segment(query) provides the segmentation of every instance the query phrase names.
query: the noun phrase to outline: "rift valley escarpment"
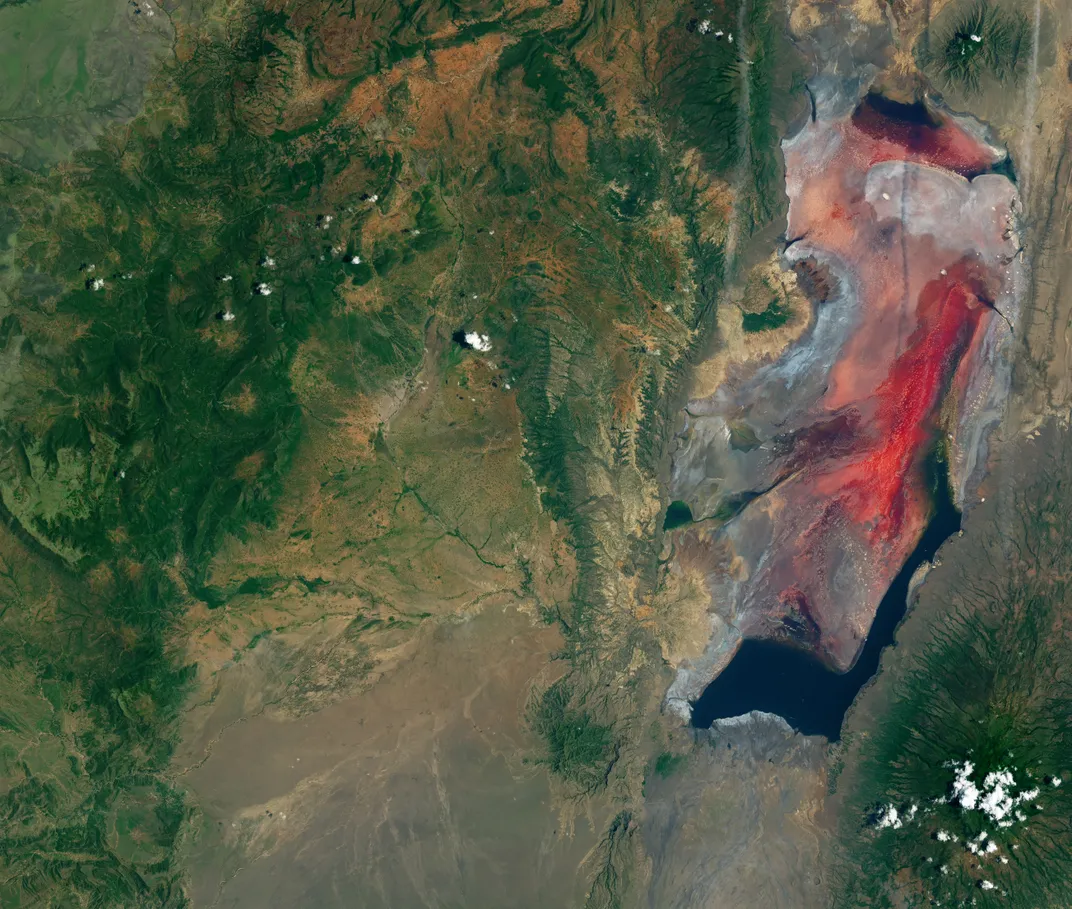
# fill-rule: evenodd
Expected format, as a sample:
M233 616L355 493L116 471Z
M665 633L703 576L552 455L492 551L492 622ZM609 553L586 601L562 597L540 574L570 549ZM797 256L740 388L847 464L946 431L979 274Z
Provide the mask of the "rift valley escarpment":
M1009 353L1024 284L1017 231L1018 195L1006 173L1007 156L974 120L953 115L933 103L898 104L823 76L813 80L814 113L804 127L783 143L789 208L783 264L810 299L810 321L792 344L762 360L728 362L718 388L689 402L673 465L670 497L688 504L697 522L675 533L673 570L701 580L710 598L710 637L704 650L680 662L667 706L683 714L746 638L778 638L808 648L835 671L847 671L859 656L881 598L921 538L934 508L926 463L936 455L947 459L952 496L959 508L973 503L985 467L989 434L1000 420L1009 385Z

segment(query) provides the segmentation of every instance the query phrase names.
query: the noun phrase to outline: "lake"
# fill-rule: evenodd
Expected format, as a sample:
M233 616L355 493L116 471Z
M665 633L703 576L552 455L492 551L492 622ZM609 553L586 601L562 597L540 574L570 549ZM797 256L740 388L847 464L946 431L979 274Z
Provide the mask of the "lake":
M810 653L783 643L746 639L728 665L693 705L692 726L708 729L715 720L742 715L754 710L778 714L802 734L820 734L832 741L838 740L844 717L859 690L877 671L882 650L893 643L895 630L906 612L908 587L913 573L925 561L930 561L945 540L960 529L961 517L950 498L944 465L933 465L935 512L920 541L880 603L865 645L852 669L842 674L831 670Z

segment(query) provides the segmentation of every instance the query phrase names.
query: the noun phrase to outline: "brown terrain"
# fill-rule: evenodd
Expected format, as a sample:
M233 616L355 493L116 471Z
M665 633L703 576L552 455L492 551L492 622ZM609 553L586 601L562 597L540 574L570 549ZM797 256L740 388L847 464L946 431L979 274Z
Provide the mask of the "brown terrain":
M578 573L562 527L543 510L523 454L526 443L504 365L493 354L441 371L436 366L450 329L430 322L426 362L413 378L382 397L345 401L319 371L319 338L310 338L295 366L295 385L312 413L332 411L332 431L316 431L300 451L277 529L227 545L215 560L214 584L238 591L223 610L193 612L186 626L201 675L173 766L193 794L200 829L189 845L195 907L580 906L603 886L616 861L613 819L628 813L621 853L633 869L632 904L654 907L805 907L825 905L820 845L831 756L822 740L805 739L765 716L695 734L659 712L671 675L608 618L604 633L626 657L606 684L626 705L644 739L620 757L621 774L600 794L580 794L551 775L527 717L533 696L559 677L561 637L539 610L567 597ZM1069 407L1071 193L1069 63L1072 9L1045 5L1037 69L1014 90L995 85L976 98L945 96L946 106L980 117L1009 146L1024 197L1023 240L1027 281L1006 436ZM586 124L567 112L545 133L491 89L482 74L504 47L490 35L464 50L443 49L357 83L345 106L355 125L398 139L399 120L384 98L427 120L415 135L444 142L449 126L436 112L451 111L462 158L483 144L485 123L512 116L518 136L551 151L567 180L588 172ZM602 590L638 625L654 630L673 664L696 656L709 642L713 622L702 574L687 566L646 603L636 603L639 582L623 570L632 556L627 531L655 526L660 491L630 472L625 480L596 464L586 479L601 510ZM942 4L918 2L836 4L801 0L789 9L797 40L830 49L857 32L851 63L892 94L915 88L909 49ZM486 249L471 268L485 294L505 286L506 248L543 259L547 282L559 292L603 294L601 275L576 268L589 240L516 215L480 238ZM598 359L612 365L619 428L634 426L644 413L644 372L633 352L661 344L667 360L688 341L662 300L651 300L652 320L642 328L614 320L615 304L598 311L607 342ZM619 30L617 55L586 49L623 121L644 116L615 67L634 67L646 49L637 22ZM780 291L795 315L768 349L741 349L740 360L761 359L793 341L810 321L795 278ZM742 279L726 291L721 313L749 311L749 270L772 269L769 237L765 248L743 250ZM340 21L325 41L331 66L346 68L344 48L367 38L368 23ZM697 388L713 392L738 354L724 344L697 368ZM570 342L583 333L550 304L545 318L559 330L558 367L569 376ZM663 239L669 259L681 252L681 226L658 213L642 228ZM705 187L717 232L734 190L715 180ZM666 779L645 769L664 748L688 760ZM356 288L347 303L358 313L381 305L374 290ZM385 236L408 217L400 208L365 229ZM475 225L485 216L475 199L460 217ZM567 22L577 9L567 2L552 14ZM980 510L966 519L965 536L986 516ZM262 579L254 593L238 587L242 578ZM407 91L390 94L404 72Z
M531 686L547 679L549 655L559 642L553 629L533 629L532 617L509 607L488 607L474 617L434 627L418 635L392 671L361 696L346 697L314 713L295 718L252 707L275 688L271 648L263 644L223 679L212 704L192 715L186 750L178 758L183 779L199 794L205 822L194 855L197 904L228 907L485 905L493 892L497 906L577 905L584 897L584 877L577 875L609 819L604 814L558 803L544 769L520 760L535 745L521 721Z
M911 591L909 615L897 633L898 649L885 651L879 675L849 713L841 743L831 749L818 744L815 762L795 762L796 777L786 770L772 778L787 749L773 742L767 724L757 718L729 730L721 723L697 740L701 755L683 778L649 790L648 808L656 858L654 882L669 881L648 904L699 907L830 905L825 895L814 896L817 882L821 889L826 845L837 823L840 803L828 798L827 781L851 789L851 757L868 728L880 723L892 693L883 682L883 671L924 640L950 599L955 574L946 563L969 569L973 559L994 557L977 538L987 536L991 522L1014 520L1013 488L1025 478L1015 464L1036 446L1045 446L1050 434L1035 431L1048 418L1066 423L1070 406L1069 367L1072 296L1068 283L1071 197L1069 153L1072 123L1072 9L1060 3L1014 4L1037 30L1037 61L1014 87L984 82L978 92L945 91L941 99L950 109L969 113L990 127L1012 156L1024 211L1018 222L1025 280L1020 324L1007 357L1012 367L1012 389L993 435L984 479L964 520L962 533L946 541L931 573L919 571ZM829 47L837 47L838 35L862 32L851 20L892 35L892 45L866 55L867 40L858 41L855 64L875 63L874 85L895 100L912 100L918 85L912 48L928 25L951 13L951 3L899 1L883 13L864 4L799 3L791 4L791 24L798 37L810 33ZM678 638L666 653L676 665L697 656L712 632L733 651L736 629L717 616L705 616L704 574L682 562L681 573L665 591L668 613L677 617ZM710 396L727 374L728 362L747 362L755 357L743 346L719 350L698 368L693 396ZM737 867L722 858L722 844L748 841L753 851L740 850ZM790 734L797 755L807 754L808 738ZM777 807L756 810L764 801L756 793L765 793ZM758 873L751 861L760 853L768 858ZM715 819L711 805L734 804ZM770 352L776 356L794 337L789 335ZM721 772L713 779L708 768L717 761ZM768 841L779 843L776 852L763 852ZM801 805L808 805L807 823L801 824ZM733 891L753 874L742 893ZM749 730L742 750L741 729Z

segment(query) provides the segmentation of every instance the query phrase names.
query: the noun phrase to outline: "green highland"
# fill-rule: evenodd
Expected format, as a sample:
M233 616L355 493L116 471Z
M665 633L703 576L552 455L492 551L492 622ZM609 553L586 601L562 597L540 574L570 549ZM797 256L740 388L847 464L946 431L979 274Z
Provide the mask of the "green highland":
M798 895L839 906L1057 906L1072 903L1072 704L1066 627L1072 547L1065 528L1072 464L1067 443L994 479L1000 490L948 545L836 744L794 734L776 718L688 731L659 711L673 664L703 650L713 623L704 571L668 573L688 524L731 521L759 492L726 493L703 514L665 495L669 455L693 378L711 394L744 363L776 356L807 328L830 287L821 269L788 272L778 254L787 205L779 140L808 114L813 51L859 73L900 98L935 85L955 98L1017 108L1030 55L1028 20L1017 2L898 3L722 0L701 8L673 2L354 0L0 0L0 908L9 909L333 908L697 905L710 892L735 905L798 905ZM724 425L731 451L754 452L769 445L735 416Z
M0 54L7 63L0 135L0 512L1 516L0 672L7 693L0 725L0 901L5 906L187 906L191 897L186 859L206 823L174 761L186 707L212 701L212 679L238 663L276 660L272 708L300 716L368 683L382 660L473 589L532 603L560 631L564 676L532 694L528 725L544 742L532 762L549 768L569 792L627 791L649 757L631 745L659 663L657 640L639 613L654 581L662 512L657 480L675 401L691 357L706 344L731 225L743 241L779 214L778 128L793 109L798 66L773 3L727 4L719 20L743 32L735 45L698 32L685 7L391 3L365 7L308 0L275 6L88 4L79 37L71 39L47 0L0 5ZM617 814L606 831L591 905L613 905L635 826ZM469 330L488 337L490 354L451 339ZM643 37L644 49L610 40L624 27ZM119 45L138 65L118 67Z
M1063 523L1072 478L1067 439L1058 438L1049 457L1027 457L1017 490L1005 503L1015 518L980 527L980 537L957 552L938 593L940 610L920 620L923 640L912 647L880 681L889 692L889 706L862 727L867 736L857 740L849 780L840 783L845 799L840 845L840 906L906 906L961 905L1031 907L1065 905L1072 896L1068 819L1072 804L1072 688L1068 677L1069 643L1063 620L1072 594L1068 586L1072 547Z

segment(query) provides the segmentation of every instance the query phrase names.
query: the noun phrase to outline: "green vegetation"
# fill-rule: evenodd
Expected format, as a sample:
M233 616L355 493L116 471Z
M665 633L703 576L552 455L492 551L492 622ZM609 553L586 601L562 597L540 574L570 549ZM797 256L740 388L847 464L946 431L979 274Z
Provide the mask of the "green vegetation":
M747 422L731 422L728 427L730 432L729 444L732 449L738 451L752 451L760 447L761 443L753 428Z
M665 779L670 777L685 765L688 759L687 755L683 754L675 754L664 750L657 758L654 765L654 771L660 778Z
M930 640L896 672L893 705L862 746L858 782L848 799L841 841L844 852L840 906L970 905L1032 907L1067 904L1072 897L1072 836L1067 823L1072 800L1072 688L1066 670L1070 654L1062 621L1072 601L1072 543L1064 529L1071 478L1067 442L1058 447L1058 457L1016 502L1016 519L1002 524L990 539L963 555L965 568L957 576L955 599L935 621Z
M663 529L667 531L672 530L690 523L694 520L691 509L688 504L682 501L673 501L668 506L664 520Z
M666 118L702 153L709 169L730 179L745 177L743 204L739 205L742 233L746 236L775 216L782 194L779 188L778 123L786 121L791 115L802 80L798 57L790 48L785 37L781 9L765 0L743 0L725 5L711 27L736 35L733 43L709 34L687 33L683 26L693 10L682 7L678 23L665 31L661 38L660 105Z
M385 241L373 253L374 261L393 256L393 304L360 316L340 311L338 291L356 273L332 247L346 246L371 208L359 204L362 191L384 188L394 163L347 129L324 124L315 143L271 135L234 94L259 82L263 61L281 56L265 22L249 21L233 43L203 44L169 71L175 97L157 96L156 107L55 171L39 175L0 160L0 196L11 263L0 276L9 306L0 325L6 367L0 512L15 535L6 541L0 666L31 705L44 692L52 710L35 725L14 714L2 734L5 788L0 796L0 899L4 905L184 906L177 855L189 814L167 774L175 723L193 674L172 642L188 602L220 606L224 597L207 583L208 563L226 534L241 538L274 521L274 506L301 434L301 409L290 382L298 345L317 339L334 360L331 381L356 395L376 390L419 362L428 310L412 283L451 232L430 185L420 186L405 203L422 232ZM362 178L348 190L340 182L360 161ZM335 673L359 678L366 668L360 659Z
M101 133L108 122L131 118L137 113L153 64L169 49L171 25L163 11L154 9L153 17L138 13L124 0L29 0L0 3L0 153L34 169L55 163Z
M971 0L970 5L948 10L939 22L949 23L932 34L928 34L919 51L921 67L947 86L973 92L979 89L981 79L988 77L1004 83L1018 76L1028 49L1027 22L1019 12L1007 10L991 0Z
M711 517L717 521L727 522L741 512L758 494L752 491L747 491L726 496L720 499Z
M183 30L179 56L159 73L139 117L134 102L94 101L108 80L87 80L96 51L84 34L36 57L18 29L5 33L18 99L4 98L4 116L42 98L50 120L30 137L64 152L96 134L100 140L49 171L30 143L0 160L0 516L0 673L9 696L0 726L0 901L5 906L185 906L182 857L192 813L170 771L177 721L196 674L183 650L189 607L226 616L252 600L318 584L273 565L261 574L220 579L220 545L251 545L276 525L289 474L311 427L360 434L348 406L369 405L370 460L338 466L323 499L400 489L366 526L338 528L346 546L387 556L401 548L397 526L413 509L493 571L502 569L488 545L516 553L526 549L523 526L464 527L482 521L454 467L419 432L376 433L377 397L421 366L427 337L443 340L476 319L493 339L491 397L471 355L452 347L426 364L467 409L445 417L442 449L453 453L520 436L546 511L568 532L570 593L540 604L563 632L567 674L535 701L528 719L544 741L547 767L579 793L605 789L647 696L643 675L659 665L659 648L625 604L656 582L656 475L689 359L707 340L725 262L710 185L741 174L742 238L777 213L776 61L790 58L772 6L749 2L739 49L686 31L679 8L658 10L661 73L603 47L613 8L587 7L570 23L557 6L509 18L497 2L440 7L383 4L365 18L342 5L303 0L276 11L243 5L201 9L198 30ZM294 656L285 671L306 680L283 699L289 710L315 709L330 688L359 685L374 664L361 636L379 617L353 622L342 649ZM611 827L591 905L614 905L628 884L633 822L626 812ZM148 72L152 44L126 2L98 10L138 24L136 60ZM489 77L455 95L443 89L461 72L490 58ZM446 53L500 30L514 40L453 59ZM43 1L0 7L0 16L39 15L44 23L57 11ZM62 144L54 130L72 106L91 117ZM307 525L294 527L294 544L321 545ZM88 17L86 35L113 49ZM680 163L698 147L703 161L683 169Z
M613 819L601 844L598 857L598 870L584 905L584 909L622 909L627 905L625 897L633 883L637 845L635 841L639 828L630 811L622 811Z
M764 311L756 313L746 312L742 314L742 325L744 332L755 333L774 329L783 326L789 319L792 312L776 297Z
M8 563L4 580L5 631L0 660L6 683L6 716L0 734L0 767L6 782L0 826L0 900L5 906L68 905L185 905L172 859L188 819L182 794L163 774L171 749L160 733L174 718L188 686L189 670L166 658L164 634L173 593L159 577L152 588L121 584L108 601L61 587L62 616L54 636L32 627L22 640L11 635L19 617L9 614L33 603L24 587L44 581ZM82 902L59 903L59 897Z
M549 43L538 35L530 35L523 38L505 52L500 59L499 78L502 79L518 67L523 70L523 84L535 92L542 92L544 105L551 113L562 113L567 107L570 90L562 70L555 62L553 57L554 51Z
M655 526L625 527L616 506L593 492L592 476L613 476L623 490L655 482L676 400L692 352L703 350L714 322L711 313L724 278L724 233L714 240L703 226L726 214L709 211L702 197L713 176L746 175L741 191L741 238L774 217L783 194L772 191L778 177L777 130L773 98L793 83L789 68L795 58L785 42L780 13L763 3L748 3L744 10L747 38L734 45L687 30L687 11L675 8L672 20L661 31L657 72L659 129L632 130L624 139L618 132L614 111L604 109L602 97L577 110L588 130L588 157L604 188L588 192L603 201L604 221L587 213L582 223L559 196L543 207L543 225L554 224L582 266L572 273L565 295L544 276L529 273L512 278L502 297L503 308L518 314L508 344L525 430L527 454L548 511L568 527L580 574L570 601L549 607L566 639L563 655L571 660L574 690L588 692L593 715L622 735L631 720L631 698L641 681L633 676L623 689L617 681L638 648L657 652L653 641L638 630L613 595L623 566L609 548L623 532L630 555L625 573L637 576L641 591L655 585L658 568L650 542ZM634 346L626 354L609 346L611 321L634 324L661 310L671 314L693 335L662 336L660 356ZM584 72L574 61L577 32L545 34L537 46L554 48L557 71L577 87L568 98L592 98ZM613 406L622 370L633 374L641 405L635 424L616 413ZM672 212L685 226L680 247L668 249L653 243L649 225L660 223L659 210ZM677 164L691 148L701 150L703 169L684 173ZM683 304L684 263L692 262L695 290ZM600 300L598 322L575 315L587 309L586 299ZM735 32L740 12L733 3L723 14ZM515 53L535 67L533 44ZM543 82L543 97L559 96ZM542 182L551 177L530 171L525 172ZM681 511L667 514L670 528Z
M532 709L530 720L534 729L544 738L547 746L546 762L552 771L588 793L604 785L616 759L618 749L610 726L598 723L575 697L575 691L568 679L563 679L553 684L540 695Z

